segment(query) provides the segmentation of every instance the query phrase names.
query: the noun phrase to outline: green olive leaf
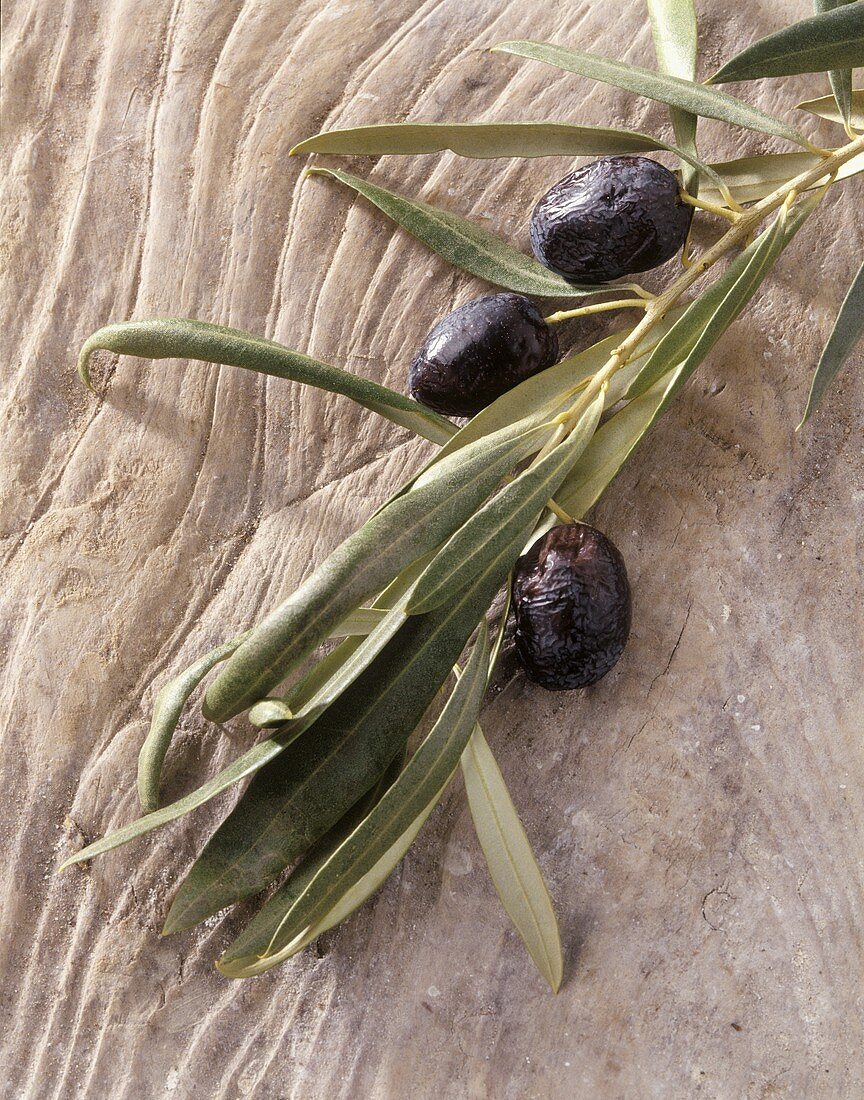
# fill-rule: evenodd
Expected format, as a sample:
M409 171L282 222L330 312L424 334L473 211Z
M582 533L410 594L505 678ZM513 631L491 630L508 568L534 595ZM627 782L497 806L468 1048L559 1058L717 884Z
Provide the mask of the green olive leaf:
M753 43L720 68L706 83L713 84L840 69L850 69L864 64L864 0L855 0L797 22Z
M197 359L205 362L242 367L262 374L288 379L349 397L357 403L395 423L439 444L445 442L457 429L448 420L411 399L379 384L313 359L275 342L238 330L197 320L175 319L124 322L107 325L90 336L83 346L78 359L78 374L90 388L89 364L93 351L103 350L150 359Z
M796 109L808 112L822 118L843 125L844 117L837 100L833 94L812 100L804 101L797 104ZM851 126L859 130L864 128L864 89L856 89L850 91L850 101L849 122Z
M556 917L549 893L525 832L498 766L478 724L463 754L461 762L468 801L475 828L493 883L505 909L524 942L535 965L555 993L559 990L563 975L563 954Z
M864 263L857 273L842 304L831 333L823 351L813 379L806 407L799 428L808 420L864 332Z
M620 129L577 125L554 121L525 122L401 124L375 125L323 132L306 139L292 149L290 154L311 153L370 155L417 155L449 150L461 156L474 158L568 156L619 154L670 148L664 142L642 133Z
M601 391L592 401L566 439L560 443L544 458L520 474L477 512L453 535L432 560L414 588L407 607L409 614L429 612L445 603L487 566L488 561L496 558L521 530L535 522L588 443L596 428L604 407L604 395ZM517 546L512 565L522 548Z
M766 197L794 177L818 165L822 158L814 154L803 152L766 154L717 163L711 165L723 179L738 203L756 202ZM864 152L841 165L835 178L841 180L864 171ZM701 192L703 198L718 203L724 203L724 196L713 187L709 179L703 185ZM825 180L811 184L811 189L817 189Z
M411 823L405 831L379 859L375 865L347 889L331 911L314 925L306 929L295 940L280 951L278 961L284 961L296 954L324 933L345 919L376 892L402 860L425 822L439 801L444 792L442 787ZM249 977L261 971L255 968L259 962L255 956L230 962L217 962L217 966L227 977L238 978ZM269 969L275 962L264 962L263 969Z
M291 151L363 155L416 155L448 150L462 156L476 158L604 155L659 150L673 152L696 172L711 175L710 167L699 160L691 139L688 147L680 147L639 132L590 126L580 126L559 122L497 122L493 123L444 123L422 124L406 123L371 126L324 132L302 142ZM378 205L376 197L366 195Z
M380 590L413 561L434 549L464 523L515 465L541 446L552 429L545 425L525 431L518 424L479 440L426 471L413 481L410 491L394 499L340 545L281 605L267 615L229 660L205 693L204 716L222 722L264 698L303 659L310 654L344 616Z
M189 927L229 904L262 889L311 846L373 782L416 727L509 572L514 554L508 545L476 580L443 608L429 614L412 616L377 658L323 714L306 733L257 774L229 816L211 838L178 891L166 920L165 933ZM514 542L524 543L530 531L526 528Z
M669 75L692 81L695 79L698 47L698 29L693 0L647 0L655 52L660 70ZM697 157L696 137L698 118L694 113L670 106L670 115L677 143L692 159ZM682 166L682 176L685 188L693 196L698 195L699 173L691 162L685 161Z
M315 167L308 169L307 173L330 176L358 192L404 229L456 267L490 283L526 295L567 299L579 298L606 290L610 284L601 284L580 286L569 282L483 228L457 215L416 200L411 200L341 170ZM625 289L629 284L613 284L618 289Z
M544 43L528 41L512 41L499 44L493 49L549 64L561 69L611 84L702 117L710 117L749 129L785 138L804 147L812 148L808 140L794 128L726 93L695 82L631 65L593 54Z
M309 851L291 875L289 881L278 891L287 910L291 901L299 898L318 874L397 779L404 764L404 753L399 753L377 784L352 807ZM235 964L234 968L222 966L222 959L215 964L226 976L240 978L262 972L283 959L275 959L268 964L247 973L242 972L243 968ZM256 965L259 960L257 956L248 961Z
M254 705L248 715L250 723L259 727L281 726L288 722L304 722L304 727L327 708L364 670L395 635L407 619L406 606L417 580L424 570L430 557L426 555L403 571L376 601L385 609L377 612L380 618L365 636L349 636L314 665L310 671L284 697L264 699Z
M159 804L159 789L164 761L180 716L191 694L204 678L216 665L231 655L248 636L248 631L214 649L200 658L161 689L154 702L150 728L139 754L138 763L138 790L141 809L146 814L156 810Z
M851 126L852 92L852 74L851 69L831 69L828 73L836 104L842 120L846 126ZM851 0L814 0L814 9L816 13L820 13L830 11L842 5L848 4Z
M353 886L365 876L405 833L447 785L456 768L476 722L485 693L490 653L488 631L484 623L467 665L437 721L392 786L337 849L322 863L313 877L304 876L306 886L299 893L292 874L223 955L217 966L230 977L243 977L260 973L284 960L283 952L304 932L326 917Z
M350 636L319 662L294 690L289 698L296 708L296 714L286 704L281 707L279 727L270 738L259 743L194 791L162 809L151 812L87 846L65 861L60 869L88 860L140 837L192 811L270 762L309 727L326 708L371 662L406 620L404 606L412 586L425 567L428 559L422 558L402 573L377 600L385 608L392 606L367 637ZM218 650L214 650L173 681L180 684L192 670L212 657ZM226 651L237 640L225 644Z

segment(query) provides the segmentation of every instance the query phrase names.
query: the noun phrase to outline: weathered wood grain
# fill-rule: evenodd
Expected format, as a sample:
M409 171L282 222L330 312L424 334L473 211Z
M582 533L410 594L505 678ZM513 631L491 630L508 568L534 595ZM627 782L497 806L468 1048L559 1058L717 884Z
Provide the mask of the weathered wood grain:
M323 127L384 121L530 117L619 124L670 135L664 109L547 68L482 52L499 38L542 37L650 64L650 33L642 6L505 0L245 0L14 0L4 5L2 389L2 692L2 1062L9 1097L337 1098L860 1097L862 1090L862 800L861 355L806 431L792 435L820 348L864 244L860 182L828 201L780 264L769 289L726 339L598 509L597 521L625 552L635 590L635 630L626 658L598 688L569 695L543 695L509 667L484 723L552 887L568 948L567 980L557 999L545 992L493 895L457 784L393 880L343 927L284 967L244 984L220 978L210 962L241 924L234 915L169 940L157 937L172 890L231 799L81 870L53 874L65 852L135 814L134 765L156 688L176 669L268 608L417 465L428 448L343 400L201 364L102 359L103 401L93 401L72 377L76 349L104 321L183 313L251 329L400 388L413 351L436 318L485 287L453 272L360 201L285 156L293 142ZM525 246L529 205L566 167L565 160L469 163L447 155L354 164L379 181L477 218ZM805 0L736 6L700 3L705 74L750 39L809 11ZM210 728L191 709L168 763L169 796L248 745L249 727ZM818 76L740 88L756 104L773 111L826 90ZM707 123L702 140L720 157L782 146Z

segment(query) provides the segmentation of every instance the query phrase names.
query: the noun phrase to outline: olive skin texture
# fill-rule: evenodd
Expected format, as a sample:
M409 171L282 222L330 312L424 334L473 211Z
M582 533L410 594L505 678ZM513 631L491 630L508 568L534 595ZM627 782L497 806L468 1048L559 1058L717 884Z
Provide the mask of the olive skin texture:
M593 685L610 671L622 655L631 625L631 594L623 557L611 541L598 530L582 522L556 527L535 542L516 564L512 591L516 625L515 640L517 655L529 679L550 690L568 690Z
M556 362L559 352L557 335L530 300L516 293L501 293L472 300L447 315L431 330L411 366L409 374L409 389L412 397L426 406L445 415L472 416L514 386Z
M536 204L530 222L531 247L539 261L568 280L593 284L652 269L670 259L685 243L694 209L681 200L678 181L670 171L651 159L633 156L606 157L583 166L554 185Z

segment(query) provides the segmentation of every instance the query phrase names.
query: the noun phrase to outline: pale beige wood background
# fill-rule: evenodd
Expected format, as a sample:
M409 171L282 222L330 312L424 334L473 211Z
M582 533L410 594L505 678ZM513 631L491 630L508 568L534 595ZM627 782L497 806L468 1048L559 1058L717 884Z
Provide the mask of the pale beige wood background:
M642 4L500 0L65 0L4 3L3 333L2 572L2 1036L6 1095L15 1097L426 1098L859 1097L862 1093L862 868L861 355L808 430L792 434L819 349L862 250L861 183L828 202L779 264L770 287L727 337L599 508L596 519L625 552L635 590L635 628L625 660L596 690L544 695L509 666L484 721L553 891L568 949L567 982L556 1000L536 977L492 892L457 783L388 887L341 929L267 977L235 984L210 965L252 908L167 941L157 936L171 893L230 799L92 865L55 878L61 855L136 814L133 771L155 685L268 607L419 463L424 447L344 400L198 363L109 362L100 403L74 381L73 358L86 334L109 319L186 314L249 328L397 387L424 332L451 306L488 288L456 273L335 184L302 178L303 161L286 159L292 142L322 127L401 119L564 118L669 132L663 108L549 69L482 51L500 38L535 36L652 64ZM529 206L568 167L565 161L471 163L448 155L355 164L377 180L472 216L526 247ZM810 11L805 0L760 5L700 2L704 75L748 40ZM250 742L242 721L222 736L190 710L166 773L169 797L226 762ZM802 77L739 90L774 111L826 89L824 78ZM715 157L782 146L707 124L703 142ZM839 131L802 123L828 140Z

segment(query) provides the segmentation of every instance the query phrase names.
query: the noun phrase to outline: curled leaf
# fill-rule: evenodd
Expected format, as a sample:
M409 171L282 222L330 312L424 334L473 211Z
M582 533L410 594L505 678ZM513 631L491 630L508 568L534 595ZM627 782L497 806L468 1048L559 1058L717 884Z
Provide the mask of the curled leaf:
M159 804L159 790L164 760L182 711L191 694L212 668L232 654L248 636L246 632L216 648L200 658L161 689L155 698L149 732L141 748L138 760L138 791L141 808L144 813L149 813L157 809Z
M819 155L803 152L766 154L717 163L712 166L723 179L738 203L747 203L761 200L794 177L817 166L822 159ZM835 178L841 180L864 171L864 152L850 159L840 166ZM704 180L700 194L707 200L719 203L724 203L724 196L715 189L711 180ZM821 187L825 178L810 185L812 190Z
M313 359L275 342L238 330L193 319L180 318L162 320L130 321L107 325L90 336L82 347L78 361L78 372L85 385L90 386L89 365L92 354L99 349L150 359L196 359L210 363L237 366L263 374L288 379L349 397L362 406L436 443L444 443L457 430L449 421L409 398L379 384Z
M843 124L845 119L834 95L829 95L823 97L798 103L796 109L802 110L832 122ZM852 127L861 130L864 126L864 88L850 91L850 111L848 120Z

